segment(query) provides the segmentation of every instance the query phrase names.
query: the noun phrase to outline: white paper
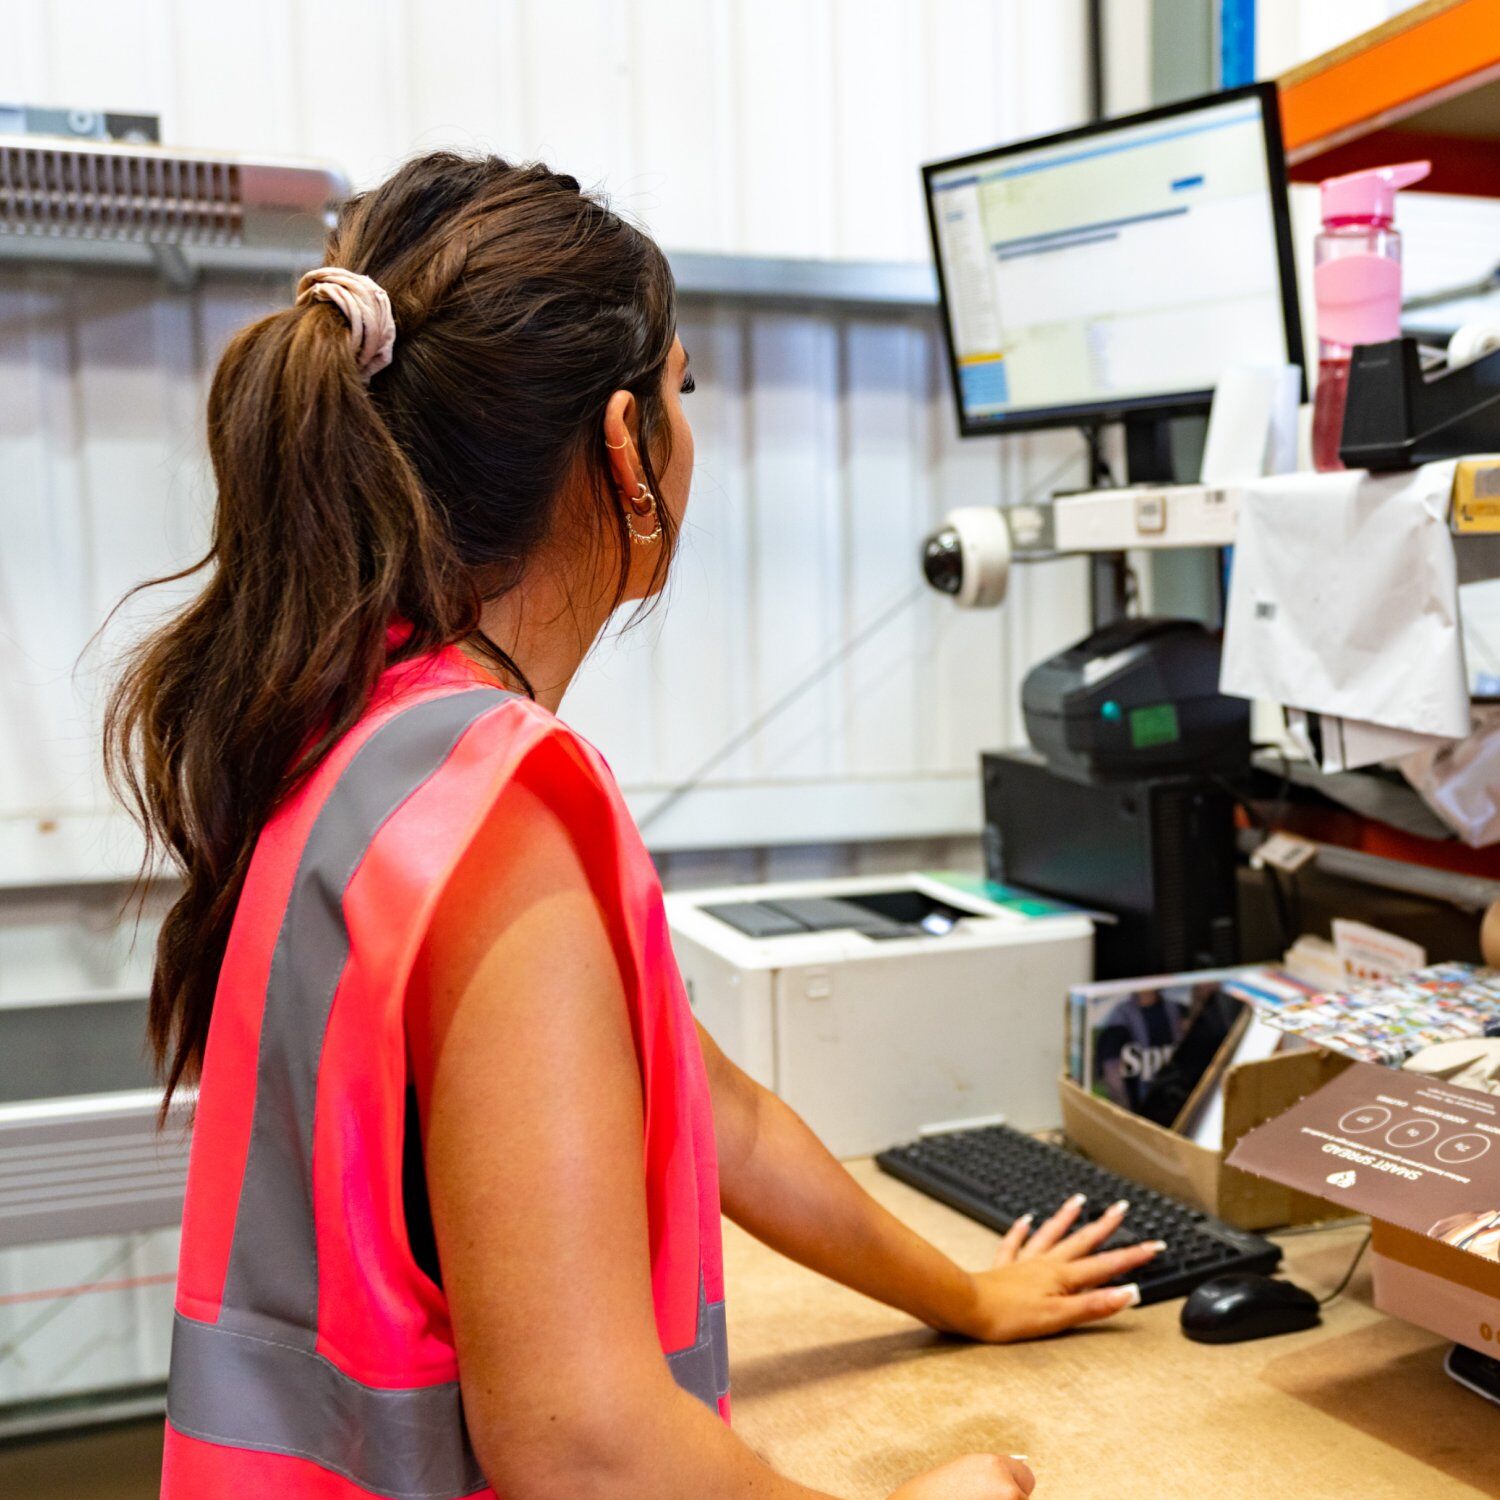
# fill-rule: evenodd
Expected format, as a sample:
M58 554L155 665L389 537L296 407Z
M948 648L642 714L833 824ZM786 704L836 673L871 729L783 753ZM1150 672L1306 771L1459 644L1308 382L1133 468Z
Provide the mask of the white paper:
M1335 918L1331 924L1335 948L1343 964L1347 978L1354 983L1390 980L1425 966L1428 960L1426 950L1420 945L1383 930L1352 919Z
M1470 1038L1434 1044L1416 1053L1403 1064L1404 1069L1462 1087L1500 1095L1500 1038Z
M1401 762L1401 771L1433 811L1467 844L1478 849L1500 842L1500 710L1492 707L1476 711L1474 732L1457 743L1420 751Z
M1295 467L1300 372L1292 365L1266 366L1235 365L1225 369L1215 387L1201 468L1202 483L1219 485L1285 472Z
M1357 472L1288 475L1247 482L1241 488L1236 547L1226 621L1221 690L1245 698L1266 697L1292 708L1445 740L1464 737L1469 731L1470 707L1458 610L1456 567L1447 520L1454 465L1450 460L1392 476Z
M1379 764L1450 745L1451 741L1445 737L1420 734L1361 721L1319 715L1323 751L1321 768L1326 772L1346 771Z
M1286 709L1285 716L1286 735L1292 748L1304 759L1315 764L1325 773L1341 772L1397 760L1423 752L1451 746L1451 740L1329 715L1310 715L1298 709ZM1319 732L1316 741L1311 731L1311 722L1315 718Z
M1295 979L1321 990L1339 990L1344 987L1347 976L1344 961L1331 941L1313 934L1301 934L1283 956L1283 968Z
M1317 844L1284 831L1274 831L1257 847L1251 857L1251 866L1258 869L1268 864L1288 874L1294 874L1315 859L1317 854Z
M1272 1056L1284 1041L1286 1033L1255 1016L1250 1021L1235 1048L1232 1058L1213 1085L1186 1133L1197 1144L1211 1150L1223 1150L1224 1081L1231 1068Z

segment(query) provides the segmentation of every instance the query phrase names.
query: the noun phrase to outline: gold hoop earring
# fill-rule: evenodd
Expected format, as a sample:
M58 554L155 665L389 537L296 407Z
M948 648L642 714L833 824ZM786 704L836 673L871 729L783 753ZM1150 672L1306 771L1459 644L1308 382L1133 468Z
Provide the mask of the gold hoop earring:
M628 503L636 515L649 516L654 520L654 529L648 533L638 532L628 514L626 518L627 530L633 543L648 544L657 542L664 533L655 497L645 483L639 483L638 488L639 494Z
M623 450L628 445L628 438L617 444L610 443L607 439L604 439L604 445L608 448L615 451Z

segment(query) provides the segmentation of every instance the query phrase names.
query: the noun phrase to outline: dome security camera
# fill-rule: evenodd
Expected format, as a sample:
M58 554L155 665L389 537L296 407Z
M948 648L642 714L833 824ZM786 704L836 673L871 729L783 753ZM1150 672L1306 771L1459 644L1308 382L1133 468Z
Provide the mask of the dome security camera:
M1003 512L995 507L962 507L947 513L943 527L929 536L924 543L922 563L924 576L931 587L952 597L960 608L992 608L1001 605L1006 595L1012 548L1009 528Z

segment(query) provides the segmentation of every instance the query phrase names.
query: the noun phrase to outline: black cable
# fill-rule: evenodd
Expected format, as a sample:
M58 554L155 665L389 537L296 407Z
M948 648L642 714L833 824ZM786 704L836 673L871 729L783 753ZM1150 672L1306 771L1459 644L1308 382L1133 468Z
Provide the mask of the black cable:
M1321 1299L1318 1304L1320 1308L1328 1305L1341 1295L1346 1290L1371 1242L1372 1234L1367 1232L1355 1254L1343 1277L1334 1290Z
M1281 950L1284 955L1292 946L1298 935L1293 915L1293 907L1287 891L1282 882L1282 872L1269 863L1262 863L1261 870L1266 879L1276 918Z
M1291 771L1291 761L1284 744L1274 741L1255 745L1253 749L1266 751L1276 756L1281 763L1280 778L1281 784L1273 810L1271 821L1276 826L1281 824L1290 805L1295 784Z
M1102 428L1096 424L1079 427L1089 449L1089 483L1092 488L1119 488L1116 477L1106 455Z
M1290 890L1291 914L1294 932L1294 942L1304 931L1300 870L1287 871L1287 882Z
M1269 818L1263 826L1267 833L1283 825L1291 805L1295 784L1291 772L1291 761L1283 745L1276 743L1264 747L1277 756L1281 765L1279 790ZM1291 896L1290 915L1299 936L1302 930L1302 895L1300 883L1300 869L1286 872Z
M1261 868L1266 880L1279 932L1282 951L1289 950L1301 932L1301 899L1296 873L1282 871L1268 862L1263 862ZM1267 838L1272 831L1256 805L1223 774L1214 774L1209 778L1236 805L1242 808L1257 831ZM1290 884L1290 894L1282 882L1283 872Z
M1284 823L1291 808L1295 786L1291 772L1291 762L1284 746L1277 744L1275 751L1281 763L1281 783L1277 799L1273 806L1271 818L1272 826L1280 828ZM1293 913L1299 935L1302 930L1302 897L1300 881L1301 866L1288 873L1294 907Z

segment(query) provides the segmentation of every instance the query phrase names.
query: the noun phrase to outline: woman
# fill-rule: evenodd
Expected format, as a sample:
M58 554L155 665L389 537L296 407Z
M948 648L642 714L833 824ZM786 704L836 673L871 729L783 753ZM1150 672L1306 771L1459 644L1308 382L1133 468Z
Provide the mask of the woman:
M546 169L435 153L351 202L294 304L240 332L221 359L209 400L209 437L219 494L207 585L195 603L141 647L113 702L107 736L114 769L153 838L181 864L186 884L160 935L150 1027L169 1088L199 1082L177 1301L163 1494L347 1497L809 1497L762 1464L729 1430L719 1210L794 1258L942 1329L989 1341L1037 1336L1119 1312L1133 1293L1099 1285L1149 1259L1150 1246L1096 1255L1124 1208L1071 1235L1077 1205L1006 1238L995 1270L969 1276L876 1206L789 1111L696 1034L672 959L655 874L602 759L553 716L568 684L613 609L661 590L687 500L694 448L680 398L691 389L666 259L644 235ZM1031 1492L1020 1461L978 1455L906 1484L904 1500L998 1500Z

